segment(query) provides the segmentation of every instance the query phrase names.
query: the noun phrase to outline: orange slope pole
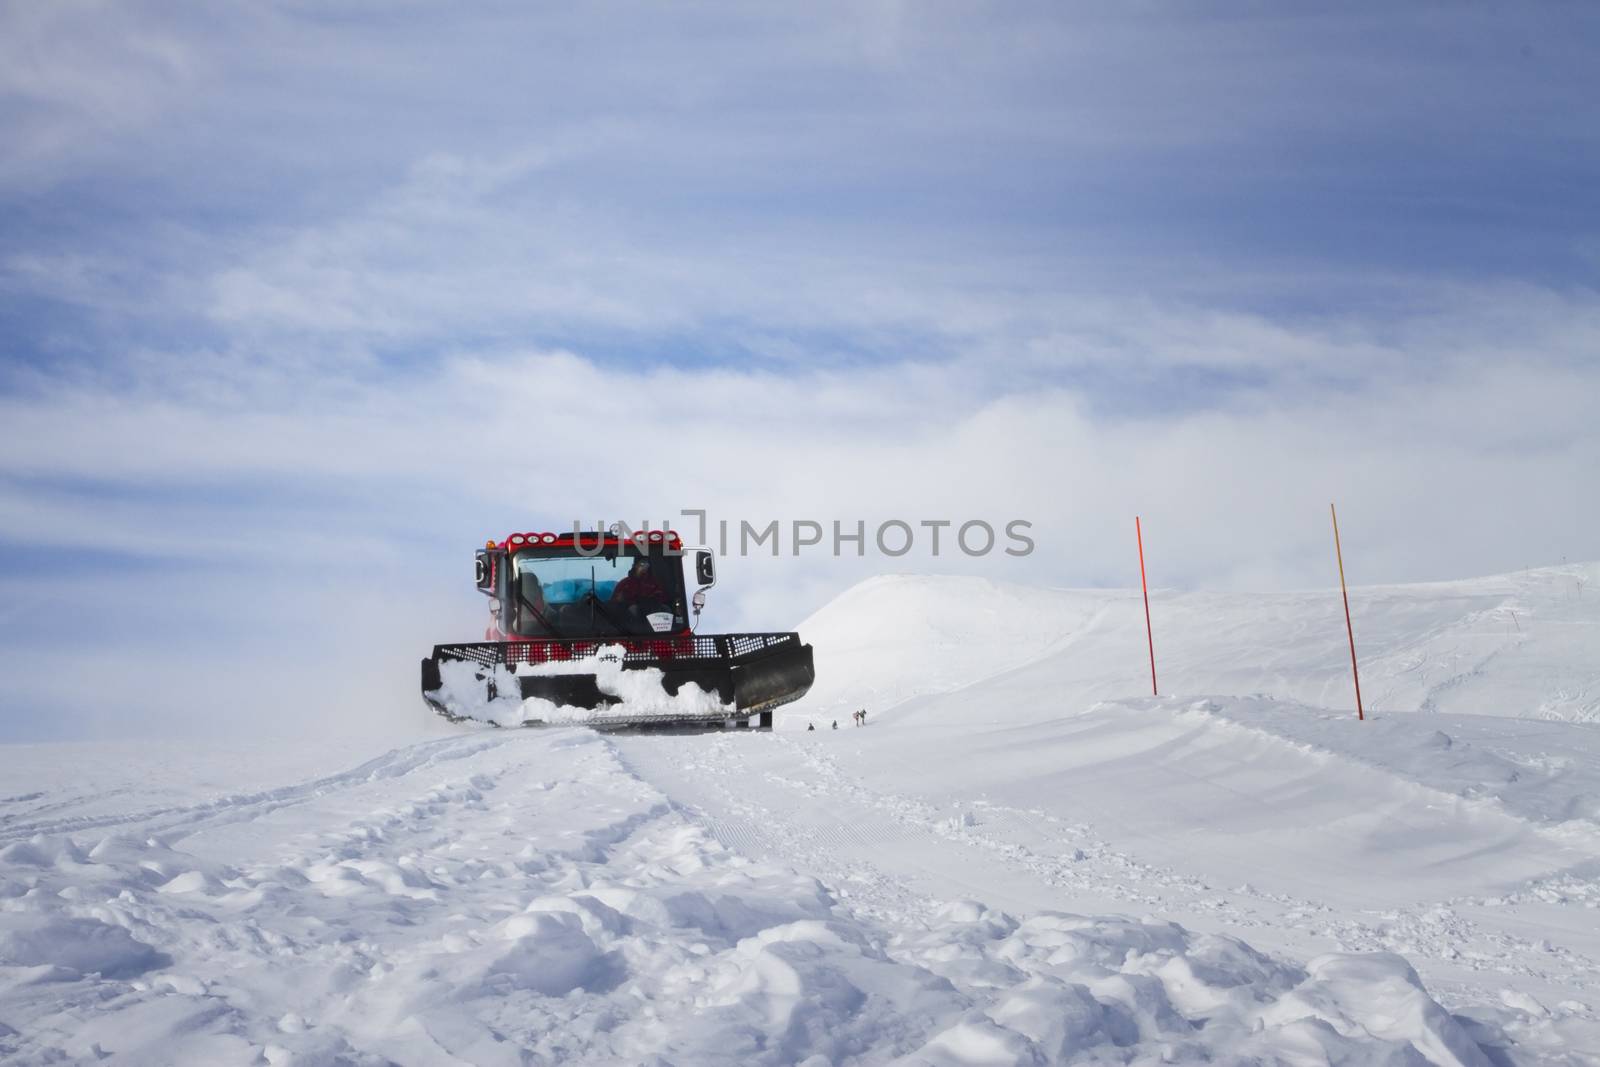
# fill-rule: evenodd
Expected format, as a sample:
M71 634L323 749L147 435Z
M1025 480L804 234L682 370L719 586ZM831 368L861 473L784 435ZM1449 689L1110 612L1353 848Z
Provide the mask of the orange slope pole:
M1143 594L1147 628L1147 641L1150 659L1153 695L1159 695L1157 687L1155 662L1153 650L1153 637L1146 579L1144 555L1142 547L1142 530L1140 518L1136 515L1136 536L1138 547L1141 577L1141 586Z
M1351 656L1352 667L1358 711L1358 719L1364 721L1364 712L1359 683L1359 675L1348 598L1336 513L1334 505L1330 502L1330 513L1332 517L1342 594L1344 605Z

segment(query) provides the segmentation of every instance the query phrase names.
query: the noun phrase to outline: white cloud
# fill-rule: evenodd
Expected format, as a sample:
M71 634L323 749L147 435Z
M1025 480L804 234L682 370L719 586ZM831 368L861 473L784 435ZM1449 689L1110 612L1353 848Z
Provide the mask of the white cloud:
M1339 501L1350 577L1358 583L1447 578L1599 554L1600 500L1586 490L1600 466L1600 431L1591 419L1600 366L1563 357L1594 327L1592 306L1536 300L1519 337L1501 304L1492 347L1467 307L1450 335L1437 321L1386 346L1430 373L1372 374L1361 388L1276 392L1270 404L1242 401L1150 415L1102 412L1034 355L1012 368L993 350L943 361L808 368L615 366L567 352L489 350L459 353L393 376L324 368L293 384L220 359L207 389L161 388L156 356L148 356L143 385L124 392L80 381L0 400L0 542L58 559L67 570L50 595L30 597L28 628L5 621L14 672L41 672L62 656L45 632L92 633L105 654L77 665L69 679L18 686L0 722L28 712L19 699L64 700L119 683L116 664L134 656L152 721L187 729L218 692L212 681L161 690L164 679L272 676L271 685L238 693L237 707L288 721L334 714L328 693L398 693L429 642L473 637L483 606L466 584L464 560L479 539L584 519L674 519L682 508L707 508L713 520L866 520L1031 520L1038 551L1028 559L946 553L836 560L824 554L768 556L727 561L708 625L726 628L787 627L856 579L872 572L935 569L1054 584L1132 584L1131 516L1143 514L1152 581L1159 585L1331 585L1327 501ZM1248 361L1252 345L1287 343L1309 368L1368 351L1341 338L1248 323L1229 338L1225 321L1202 316L1194 332ZM1175 322L1160 322L1145 335L1128 326L1152 372L1193 358L1191 345L1162 352L1159 338L1186 335ZM152 558L109 586L71 562L97 550L103 566ZM138 619L131 628L97 632L94 620ZM191 649L204 649L205 671L182 670ZM289 689L306 694L292 709L278 706ZM164 373L181 378L186 363L170 356Z
M0 503L0 522L10 540L49 543L67 496L37 486L79 481L134 490L133 504L108 509L109 521L130 531L127 551L149 547L136 514L173 492L185 501L184 527L205 528L289 494L311 494L310 514L378 505L388 518L411 507L391 494L447 499L486 514L544 520L672 514L680 507L704 506L729 517L1034 517L1052 531L1040 543L1079 545L1091 516L1165 508L1225 531L1215 551L1183 553L1173 571L1187 581L1208 581L1247 566L1266 546L1238 539L1237 527L1271 532L1282 501L1345 494L1391 512L1397 546L1407 524L1444 513L1470 523L1483 493L1568 500L1598 437L1588 410L1600 368L1547 357L1591 329L1592 309L1575 305L1572 322L1530 322L1523 340L1505 334L1488 349L1472 316L1458 319L1461 341L1424 329L1430 351L1398 338L1383 350L1427 369L1422 373L1367 368L1361 388L1291 390L1188 409L1098 411L1089 394L1036 358L1009 365L993 351L941 361L812 368L636 368L600 363L566 352L484 352L452 356L388 377L326 373L251 393L248 368L230 402L154 386L120 393L79 385L1 400L0 475L13 481ZM1203 317L1195 328L1220 350L1253 361L1261 343L1298 348L1305 367L1335 364L1369 352L1368 347L1249 322L1228 342L1216 322ZM1504 550L1455 555L1421 547L1396 554L1382 577L1432 576L1508 563ZM1192 346L1157 347L1178 326L1163 321L1145 336L1132 326L1114 351L1144 362L1150 375L1197 360ZM1121 535L1053 565L1060 578L1095 579L1116 569ZM1320 550L1293 568L1304 581L1321 571ZM1530 499L1511 525L1530 525L1540 506Z

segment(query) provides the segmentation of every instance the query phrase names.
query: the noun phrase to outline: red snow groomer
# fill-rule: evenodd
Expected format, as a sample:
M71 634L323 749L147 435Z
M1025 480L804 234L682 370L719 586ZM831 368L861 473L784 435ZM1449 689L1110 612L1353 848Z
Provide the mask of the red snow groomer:
M490 623L483 642L437 645L421 665L423 699L438 713L452 720L477 719L503 725L578 723L606 729L753 727L771 729L773 709L804 696L814 681L813 650L794 633L696 634L693 625L715 580L714 557L708 548L687 549L672 531L620 531L513 534L476 552L476 585L490 600ZM682 562L686 554L693 558L696 592L687 598Z

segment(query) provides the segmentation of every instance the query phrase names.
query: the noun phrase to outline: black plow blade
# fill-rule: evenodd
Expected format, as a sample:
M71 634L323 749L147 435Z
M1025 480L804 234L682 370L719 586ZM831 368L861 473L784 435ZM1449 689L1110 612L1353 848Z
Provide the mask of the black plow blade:
M520 701L537 697L564 710L561 722L580 722L602 729L702 729L745 724L753 716L761 727L771 727L771 710L804 696L815 679L812 648L791 634L681 635L609 639L556 639L440 645L422 663L422 697L436 712L453 720L475 718L507 725L507 715L517 718ZM659 670L659 695L640 692L644 678L629 677L627 671ZM594 711L591 716L571 715L572 708ZM523 724L534 725L547 720L531 719Z

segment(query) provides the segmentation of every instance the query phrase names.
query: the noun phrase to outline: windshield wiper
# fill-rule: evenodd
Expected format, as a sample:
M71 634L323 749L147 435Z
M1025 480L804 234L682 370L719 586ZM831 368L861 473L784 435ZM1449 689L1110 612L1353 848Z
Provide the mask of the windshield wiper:
M598 596L594 569L591 565L591 589L589 595L593 609L597 610L604 619L621 635L625 635L629 632L626 627L618 623L605 607Z
M564 636L560 631L524 594L521 589L517 589L516 594L518 599L536 618L547 630L550 635L558 637Z

